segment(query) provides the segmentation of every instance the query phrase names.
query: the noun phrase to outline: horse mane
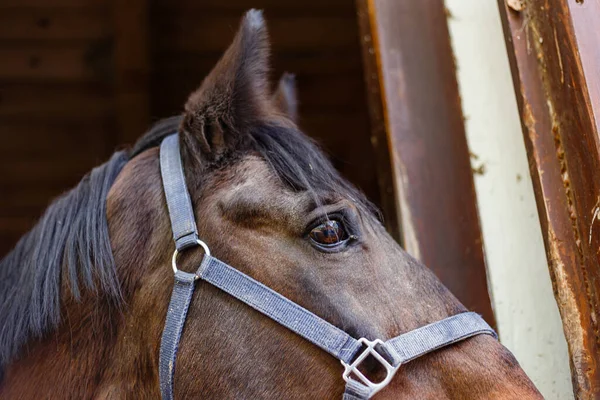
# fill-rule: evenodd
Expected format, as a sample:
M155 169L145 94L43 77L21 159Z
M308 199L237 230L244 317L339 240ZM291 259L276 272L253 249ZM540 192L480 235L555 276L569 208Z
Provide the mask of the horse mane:
M131 158L149 148L158 145L164 136L175 131L172 118L158 123L140 139L131 152L118 151L105 163L95 168L83 178L76 187L53 201L37 224L19 240L15 247L0 262L0 365L0 381L4 367L17 355L22 346L31 339L40 337L59 324L61 318L60 314L62 279L76 300L80 301L83 289L97 291L98 287L108 296L109 301L119 305L122 300L121 290L111 249L106 212L106 201L108 193L120 171Z
M0 329L0 368L6 365L16 354L22 345L32 337L39 337L51 327L56 326L60 320L60 310L61 276L68 278L69 287L75 298L79 300L82 285L93 290L95 279L99 281L102 289L115 298L121 296L109 240L106 213L106 196L113 182L127 160L125 152L116 152L107 163L93 169L76 187L53 202L37 224L19 240L14 249L0 261L0 318L2 322Z
M65 284L76 301L80 301L84 289L97 293L98 287L111 303L120 305L122 301L121 289L111 248L106 213L106 199L112 185L125 164L131 159L149 148L158 146L164 137L178 130L182 117L178 116L159 121L141 138L129 152L123 151L117 152L104 164L95 168L73 189L60 197L50 205L38 223L20 239L13 250L0 261L0 377L5 366L16 356L23 345L33 338L39 338L57 326L61 319L61 289ZM371 211L376 210L362 194L341 177L314 142L297 129L275 124L255 126L250 129L251 145L291 189L297 191L308 190L316 194L324 192L336 192L352 200L358 205Z

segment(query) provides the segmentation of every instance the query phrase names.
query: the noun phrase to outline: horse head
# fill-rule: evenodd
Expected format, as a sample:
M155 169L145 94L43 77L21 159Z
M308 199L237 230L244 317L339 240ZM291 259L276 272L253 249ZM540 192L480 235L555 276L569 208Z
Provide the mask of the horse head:
M174 250L166 200L161 181L158 145L167 134L178 131L181 158L199 235L214 255L356 338L388 339L467 310L432 273L400 248L383 227L375 209L361 193L337 173L318 146L298 129L293 77L285 77L274 94L268 84L269 39L261 12L247 12L230 47L185 105L183 116L158 124L127 156L119 155L55 205L37 227L2 262L0 271L12 287L4 286L2 313L8 324L1 332L4 378L0 393L5 398L61 397L84 398L159 398L159 347L173 283L171 256ZM340 398L344 388L340 362L296 334L206 282L198 281L179 347L174 377L175 398L240 398L273 399ZM390 384L375 397L382 399L542 398L509 351L490 335L478 335L401 365ZM194 250L181 253L178 267L189 272L202 262L203 252ZM50 259L54 268L37 265L42 245L63 249ZM366 375L381 376L380 365L367 359L363 367ZM28 259L24 273L14 271ZM43 232L53 234L42 244ZM23 303L21 316L13 308Z

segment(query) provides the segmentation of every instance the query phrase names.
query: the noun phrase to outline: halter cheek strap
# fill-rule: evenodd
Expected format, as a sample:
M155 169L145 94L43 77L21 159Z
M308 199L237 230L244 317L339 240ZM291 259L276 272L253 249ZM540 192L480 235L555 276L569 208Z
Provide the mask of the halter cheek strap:
M364 400L370 398L390 382L400 365L438 349L479 334L486 334L496 337L495 333L477 313L467 312L459 314L405 333L388 341L357 339L245 274L211 256L206 244L199 240L192 206L185 182L179 151L178 138L176 134L163 139L160 150L161 172L176 248L173 258L173 265L175 282L161 341L159 368L160 387L163 400L173 400L173 381L179 344L184 327L187 313L194 292L196 280L203 279L294 332L340 360L345 369L342 376L346 383L343 400ZM203 246L205 253L203 260L197 271L193 274L177 270L176 261L178 252L197 245ZM372 382L359 371L358 367L370 354L388 371L382 382Z

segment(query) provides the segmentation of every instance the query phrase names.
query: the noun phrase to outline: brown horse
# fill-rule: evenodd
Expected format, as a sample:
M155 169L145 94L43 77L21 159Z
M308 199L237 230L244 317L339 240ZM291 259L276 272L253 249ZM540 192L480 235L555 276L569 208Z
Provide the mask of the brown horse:
M173 280L170 259L173 249L168 213L161 183L157 145L165 136L179 129L183 164L201 238L208 243L214 255L356 337L386 339L466 310L430 271L406 254L387 234L370 205L359 192L338 175L317 147L296 128L294 88L287 76L274 96L267 88L268 37L260 12L247 13L231 47L186 104L184 116L159 123L128 154L116 153L110 161L92 171L76 188L52 204L42 219L0 263L0 368L4 371L0 393L2 399L68 399L159 398L158 361L159 347ZM175 398L280 399L339 399L343 390L342 367L337 360L288 330L212 286L199 282L191 305L178 356L174 384ZM489 335L480 335L437 351L402 366L389 386L375 396L381 399L533 399L542 398L509 351ZM201 261L202 252L188 251L180 258L180 269L192 270Z

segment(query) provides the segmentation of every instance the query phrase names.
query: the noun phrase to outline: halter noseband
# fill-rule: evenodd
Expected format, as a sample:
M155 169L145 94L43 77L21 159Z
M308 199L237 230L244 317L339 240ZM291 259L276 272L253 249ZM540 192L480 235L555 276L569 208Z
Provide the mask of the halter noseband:
M177 133L163 139L160 149L160 162L162 179L176 248L172 259L175 281L161 341L159 368L160 387L163 400L173 400L173 380L178 347L197 279L203 279L260 312L304 338L340 360L345 369L342 376L346 383L343 400L362 400L370 398L390 382L400 365L433 351L479 334L487 334L497 338L496 334L478 314L471 312L458 314L408 332L384 342L378 339L373 341L362 338L357 340L338 328L252 278L210 255L209 247L199 239L190 197L186 186L180 154ZM176 261L178 253L185 249L201 245L205 253L198 270L194 273L188 273L177 269ZM372 382L359 371L358 367L370 354L386 369L386 376L382 382Z

